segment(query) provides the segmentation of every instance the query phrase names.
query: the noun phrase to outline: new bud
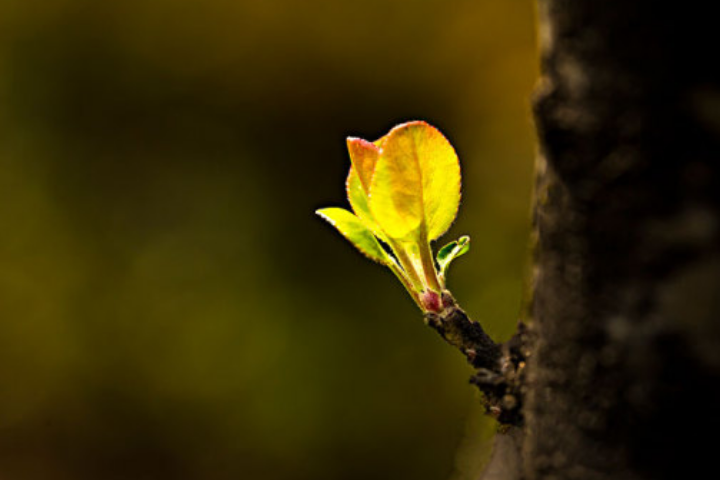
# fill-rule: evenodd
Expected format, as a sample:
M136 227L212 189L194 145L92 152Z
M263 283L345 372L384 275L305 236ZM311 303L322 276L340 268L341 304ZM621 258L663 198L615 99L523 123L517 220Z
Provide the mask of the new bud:
M426 290L420 294L420 300L423 308L426 312L430 312L439 313L443 310L443 305L441 297L439 294L431 290Z

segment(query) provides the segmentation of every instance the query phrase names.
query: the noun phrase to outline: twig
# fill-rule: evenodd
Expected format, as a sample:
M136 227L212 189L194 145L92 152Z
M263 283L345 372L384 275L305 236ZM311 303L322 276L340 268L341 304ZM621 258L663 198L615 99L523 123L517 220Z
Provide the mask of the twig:
M518 331L506 344L497 344L487 334L479 323L470 319L458 305L449 292L443 292L443 311L439 313L429 312L425 314L425 322L440 334L445 341L461 351L477 372L469 379L484 395L484 401L487 412L493 416L502 424L520 426L523 422L521 409L523 397L522 382L528 351L527 346L528 333L523 323L519 324Z

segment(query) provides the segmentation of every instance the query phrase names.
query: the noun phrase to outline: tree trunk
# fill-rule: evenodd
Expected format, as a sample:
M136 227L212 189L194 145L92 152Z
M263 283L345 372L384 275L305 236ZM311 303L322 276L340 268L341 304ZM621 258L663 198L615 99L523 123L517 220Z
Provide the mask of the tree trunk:
M532 352L527 366L519 469L509 468L491 478L554 479L685 479L702 470L717 476L714 458L720 426L720 105L717 42L712 38L718 22L709 10L714 2L687 1L679 4L632 0L539 0L543 76L536 96L535 111L541 149L538 160L535 211L536 250L531 314Z

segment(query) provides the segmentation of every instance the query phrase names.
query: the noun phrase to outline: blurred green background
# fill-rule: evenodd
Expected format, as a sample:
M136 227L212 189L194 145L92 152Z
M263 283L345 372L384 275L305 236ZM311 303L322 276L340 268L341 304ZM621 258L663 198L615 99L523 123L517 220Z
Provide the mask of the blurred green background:
M473 239L472 252L455 263L448 283L463 307L499 341L510 336L520 309L527 245L534 145L528 98L537 75L533 0L304 1L140 0L111 2L3 0L0 11L0 479L473 479L486 456L494 425L483 416L463 358L423 325L421 315L392 273L364 258L312 212L320 206L345 206L344 181L349 165L344 143L347 135L376 139L401 120L424 119L440 128L457 148L464 171L463 203L458 220L443 242L468 233Z

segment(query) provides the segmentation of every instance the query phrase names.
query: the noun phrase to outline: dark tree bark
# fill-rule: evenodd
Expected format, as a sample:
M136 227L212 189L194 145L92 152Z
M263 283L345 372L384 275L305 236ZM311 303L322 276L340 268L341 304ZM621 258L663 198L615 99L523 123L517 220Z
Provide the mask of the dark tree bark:
M685 479L705 470L704 478L714 478L720 422L720 82L717 32L720 24L710 9L714 2L658 2L631 0L540 0L540 32L543 76L536 95L535 113L541 149L537 164L536 204L534 211L536 250L530 328L534 335L527 372L519 455L520 468L492 476L496 478L555 479Z
M643 0L539 0L542 75L534 103L539 142L534 213L534 263L531 306L516 336L504 345L495 345L478 324L467 317L450 296L442 297L447 308L440 314L427 314L426 321L449 343L462 351L478 372L472 380L484 394L486 409L504 425L482 480L669 480L716 477L720 429L720 62L720 23L712 13L714 2L690 0L681 4Z

